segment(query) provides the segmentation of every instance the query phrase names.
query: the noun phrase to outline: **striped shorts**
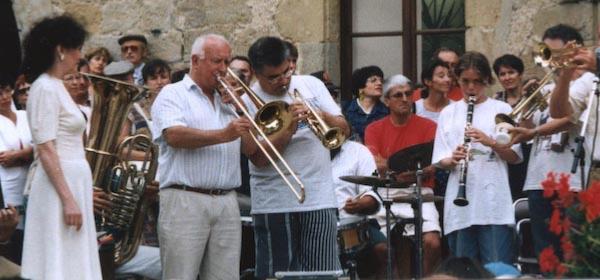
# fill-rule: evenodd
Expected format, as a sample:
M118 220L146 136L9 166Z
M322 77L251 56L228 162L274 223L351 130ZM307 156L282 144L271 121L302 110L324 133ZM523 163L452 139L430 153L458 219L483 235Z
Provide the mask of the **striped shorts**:
M253 215L256 249L256 265L255 276L260 279L274 276L275 272L282 271L322 271L341 270L338 256L337 241L336 209L332 208L305 212L258 214Z

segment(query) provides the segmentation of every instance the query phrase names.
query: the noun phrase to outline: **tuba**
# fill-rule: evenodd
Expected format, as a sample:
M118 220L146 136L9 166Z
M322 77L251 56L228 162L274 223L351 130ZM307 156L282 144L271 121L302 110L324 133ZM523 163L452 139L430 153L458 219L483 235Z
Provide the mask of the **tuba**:
M93 99L92 112L90 120L90 129L86 146L86 158L92 170L94 190L101 190L108 194L113 205L110 213L97 218L98 231L104 231L112 235L114 243L113 265L118 266L130 260L135 254L140 243L144 218L150 203L151 194L146 191L146 185L154 179L156 173L158 153L150 138L144 135L133 135L120 142L119 136L131 107L133 103L145 96L146 92L145 88L114 79L87 73L81 73L91 79L95 92ZM140 151L144 153L144 160L137 164L129 161L132 151Z

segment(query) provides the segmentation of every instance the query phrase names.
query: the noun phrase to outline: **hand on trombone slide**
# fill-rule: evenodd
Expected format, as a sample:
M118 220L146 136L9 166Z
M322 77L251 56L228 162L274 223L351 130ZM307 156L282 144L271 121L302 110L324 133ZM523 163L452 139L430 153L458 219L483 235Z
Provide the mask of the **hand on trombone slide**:
M250 120L244 116L239 117L241 118L237 118L231 121L224 130L224 138L227 142L232 141L244 135L248 134L250 129L252 128L252 124Z

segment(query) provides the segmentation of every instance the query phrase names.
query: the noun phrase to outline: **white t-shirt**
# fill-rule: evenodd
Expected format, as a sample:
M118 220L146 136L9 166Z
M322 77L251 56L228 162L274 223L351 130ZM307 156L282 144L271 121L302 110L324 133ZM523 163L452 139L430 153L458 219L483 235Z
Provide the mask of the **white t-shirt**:
M381 202L378 196L373 192L371 187L363 185L356 184L341 180L339 177L344 176L371 176L376 167L375 160L367 147L359 143L352 141L346 141L342 146L340 152L332 159L332 171L338 210L339 208L339 219L354 217L360 217L362 216L347 213L343 208L347 200L356 196L361 193L365 195L371 196L379 202L379 207L381 207Z
M574 150L577 146L574 141L580 132L580 125L573 125L569 130L551 135L541 136L536 137L533 141L527 171L527 176L523 188L524 191L535 190L544 190L540 183L545 180L549 172L570 174L570 178L569 182L572 191L577 191L581 190L581 180L580 169L578 168L576 174L571 174L570 171L574 155ZM541 112L537 110L533 116L533 122L536 127L544 124L552 120L549 115L549 108ZM549 84L544 87L544 93L547 94L551 93L556 84ZM563 151L554 150L553 152L552 147L558 147L562 145ZM575 85L575 81L570 84ZM586 160L586 165L590 162Z
M457 197L459 178L459 166L452 170L449 176L445 197L444 210L444 233L446 234L475 225L511 225L515 223L514 213L508 178L507 162L503 160L490 148L479 143L471 143L471 159L468 164L466 196L470 204L464 207L454 205L453 200ZM433 164L438 164L443 159L452 157L452 153L458 146L463 144L467 112L467 103L463 100L449 105L442 110L438 122L432 160ZM480 130L494 139L495 123L495 115L501 113L508 114L512 110L509 104L490 98L483 102L474 106L472 126ZM522 153L519 144L511 146L513 150L522 158Z
M250 163L250 181L252 196L252 214L278 213L308 211L330 208L336 208L336 203L332 177L330 153L305 123L301 123L285 149L281 154L294 172L304 184L306 197L304 203L299 203L296 197L286 185L274 168L270 165L260 168ZM317 110L321 110L335 116L341 116L341 111L322 82L315 77L303 75L292 75L288 93L296 89L302 94L303 98ZM255 83L252 88L261 99L267 103L279 100L289 103L293 101L289 95L277 96L270 95L262 90L259 83ZM243 98L252 116L257 110L253 103L244 94ZM295 182L292 177L288 176L289 182Z
M591 108L595 108L597 103L597 99L593 94L596 87L594 80L598 80L596 76L590 72L586 72L576 80L571 83L569 89L569 100L572 106L574 114L573 113L571 122L582 124L587 117L588 114L587 109L587 103L591 96L594 101ZM598 114L597 110L592 110L588 120L588 122L585 133L585 143L584 147L588 158L592 150L593 142L593 138L595 130L595 124ZM600 160L600 148L597 146L594 152L593 159L596 160Z
M429 111L425 108L424 103L424 99L420 99L415 102L415 114L422 117L429 119L437 123L439 116L441 112L435 112ZM453 103L455 101L449 100L449 104L448 105Z
M16 124L4 116L0 115L0 151L19 150L31 146L32 142L31 134L28 123L26 111L15 111L17 118ZM4 167L0 165L0 177L2 190L4 197L5 205L10 204L14 206L18 206L23 205L23 194L29 165L13 167Z

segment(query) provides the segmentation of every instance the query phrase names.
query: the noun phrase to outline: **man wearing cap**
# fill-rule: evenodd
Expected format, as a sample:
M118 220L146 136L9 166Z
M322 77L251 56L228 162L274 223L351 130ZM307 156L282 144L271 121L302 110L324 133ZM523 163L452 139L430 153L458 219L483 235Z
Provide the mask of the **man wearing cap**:
M145 64L144 61L147 55L147 42L146 38L142 35L127 35L120 38L118 42L121 48L121 55L123 60L126 60L133 64L134 67L133 76L135 83L139 85L143 85L144 83L142 75L142 70Z

